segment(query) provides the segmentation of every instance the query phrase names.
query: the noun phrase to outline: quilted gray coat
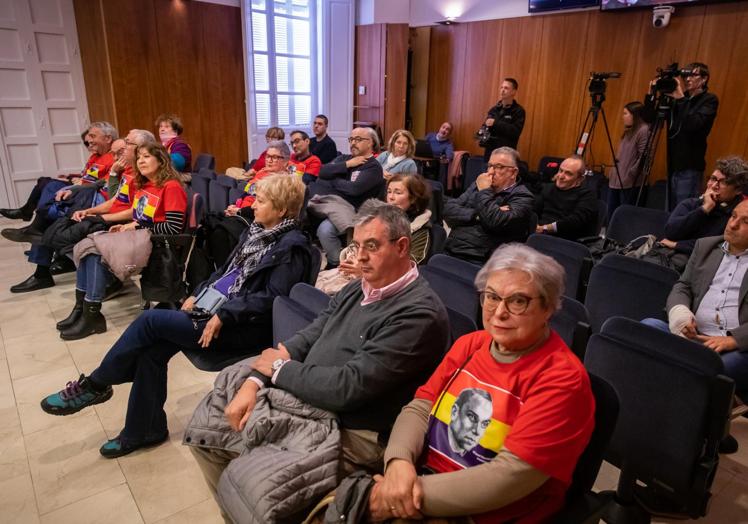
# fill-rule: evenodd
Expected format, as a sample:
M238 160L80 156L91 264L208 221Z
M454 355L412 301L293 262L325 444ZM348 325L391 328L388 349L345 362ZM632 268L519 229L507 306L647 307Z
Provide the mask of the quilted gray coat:
M285 391L277 388L265 388L258 393L257 403L244 430L238 433L229 428L223 409L247 377L250 370L246 360L222 370L216 380L214 390L203 399L196 409L184 435L183 444L238 452L240 456L232 461L221 476L218 487L218 501L222 508L236 524L259 524L302 521L306 511L337 485L340 450L340 431L337 418L334 414L307 404Z

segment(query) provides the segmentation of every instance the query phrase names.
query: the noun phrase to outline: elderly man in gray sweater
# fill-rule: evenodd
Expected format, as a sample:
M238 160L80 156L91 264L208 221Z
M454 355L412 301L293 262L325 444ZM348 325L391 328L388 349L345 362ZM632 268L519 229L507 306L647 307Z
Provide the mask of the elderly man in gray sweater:
M419 274L417 266L410 259L410 225L406 216L396 206L383 205L362 210L355 219L353 243L363 276L349 284L332 299L329 306L306 328L275 348L268 348L258 357L244 361L241 365L253 367L252 373L225 407L225 419L215 423L219 426L191 440L192 450L210 487L215 491L219 477L230 461L239 454L222 448L220 432L242 431L255 404L258 391L264 387L282 388L311 405L334 412L340 419L342 434L341 471L346 474L357 469L380 471L383 452L390 430L399 411L412 397L417 387L427 379L441 359L449 343L447 314L438 297ZM217 442L209 442L211 434Z

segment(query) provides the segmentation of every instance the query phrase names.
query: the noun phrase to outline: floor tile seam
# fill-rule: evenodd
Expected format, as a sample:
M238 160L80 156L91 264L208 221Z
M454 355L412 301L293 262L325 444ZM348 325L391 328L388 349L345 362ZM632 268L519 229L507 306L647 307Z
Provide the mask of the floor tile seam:
M115 485L109 486L102 489L93 493L90 493L82 497L82 498L71 501L63 505L42 513L37 509L37 513L39 517L45 516L82 501L89 498L94 497L111 489L113 489L127 483L126 480ZM32 485L33 483L33 475L32 477ZM35 486L33 491L36 491Z
M143 521L147 524L159 524L176 515L183 512L187 511L200 505L214 498L211 496L209 496L204 499L194 504L173 513L164 517L160 518L157 521L149 522Z

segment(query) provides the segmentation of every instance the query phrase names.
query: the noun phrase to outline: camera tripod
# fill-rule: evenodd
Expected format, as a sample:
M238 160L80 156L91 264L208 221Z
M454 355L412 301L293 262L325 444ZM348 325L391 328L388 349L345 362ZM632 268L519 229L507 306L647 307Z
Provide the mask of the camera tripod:
M591 143L598 120L599 115L602 115L602 119L608 143L614 164L615 173L621 187L623 187L622 181L618 167L618 160L616 156L608 126L606 115L602 105L605 100L605 84L604 79L594 79L590 81L590 90L591 104L584 121L577 143L575 153L583 158L587 149L587 146Z
M642 195L643 189L647 184L653 167L661 130L668 121L671 111L673 98L661 92L657 92L654 96L655 115L648 134L646 143L639 170L634 185L639 187L637 195L636 205L638 205ZM666 199L665 208L669 211L671 196L671 183L669 169L668 170L666 188ZM667 154L669 167L669 158L670 152L668 148Z

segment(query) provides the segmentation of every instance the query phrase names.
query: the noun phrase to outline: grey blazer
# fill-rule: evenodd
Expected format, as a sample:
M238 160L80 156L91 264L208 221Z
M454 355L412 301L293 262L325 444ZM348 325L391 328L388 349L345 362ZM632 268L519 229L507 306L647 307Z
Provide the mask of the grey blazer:
M697 241L690 257L684 273L674 286L667 300L667 312L675 305L686 305L693 313L697 310L709 287L716 274L724 254L720 247L724 240L723 236L701 238ZM748 293L748 271L741 282L739 297L739 327L728 333L736 339L740 351L748 351L748 304L746 300Z

